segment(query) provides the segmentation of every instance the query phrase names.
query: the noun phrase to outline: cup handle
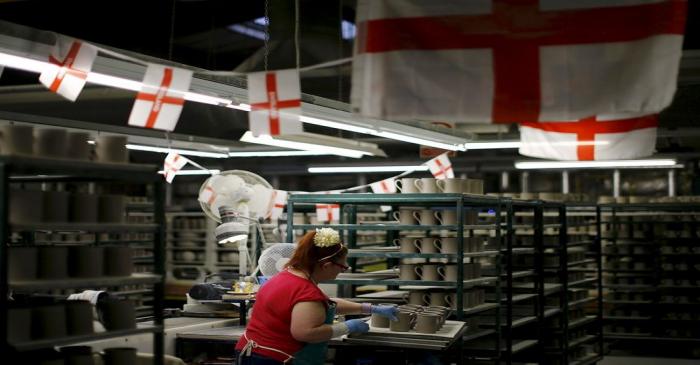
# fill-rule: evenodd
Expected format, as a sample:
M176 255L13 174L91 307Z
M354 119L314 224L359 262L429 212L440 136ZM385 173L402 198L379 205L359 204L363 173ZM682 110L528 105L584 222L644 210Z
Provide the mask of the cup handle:
M441 226L442 225L443 225L442 213L441 215L440 211L435 211L434 214L434 216Z
M422 185L423 185L421 180L419 179L415 180L414 179L413 183L416 188L419 192L422 192Z
M417 265L414 269L414 271L420 280L421 278L422 280L422 267L418 266Z
M446 184L445 180L441 179L437 180L436 179L436 184L438 188L441 192L444 192L445 190L445 184Z
M400 222L399 211L394 211L392 214L393 217L395 221Z
M444 266L438 266L437 269L438 274L443 280L446 279L446 270ZM447 298L447 296L444 297Z
M430 294L424 294L423 297L423 303L426 305L430 305Z
M413 242L414 247L416 247L418 253L422 252L421 245L421 240L419 239L415 239Z
M452 294L447 294L449 295L445 295L445 301L451 308L453 305L453 298Z
M417 221L419 225L421 224L420 213L419 211L414 211L413 210L412 215L416 221Z
M394 246L400 247L400 240L398 239L395 239L391 242L395 245Z
M440 252L442 251L442 244L441 240L436 238L436 239L433 240L433 244L439 253Z
M394 184L398 191L401 192L402 190L402 188L401 181L397 179L398 180L394 180Z

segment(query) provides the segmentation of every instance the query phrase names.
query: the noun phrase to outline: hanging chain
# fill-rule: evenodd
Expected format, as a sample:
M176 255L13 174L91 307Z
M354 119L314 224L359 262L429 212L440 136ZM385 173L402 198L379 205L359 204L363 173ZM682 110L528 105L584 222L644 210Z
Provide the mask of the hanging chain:
M265 0L265 7L264 12L265 26L264 49L264 70L267 71L268 69L269 41L270 36L269 29L270 25L269 10L269 0Z

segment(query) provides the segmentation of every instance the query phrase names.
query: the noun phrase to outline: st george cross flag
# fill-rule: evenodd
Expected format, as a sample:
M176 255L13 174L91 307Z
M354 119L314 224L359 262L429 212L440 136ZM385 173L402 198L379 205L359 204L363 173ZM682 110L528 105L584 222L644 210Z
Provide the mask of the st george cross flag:
M184 95L189 89L192 77L192 71L168 66L149 64L145 73L141 89L137 96L128 121L128 125L160 130L173 131L177 124L184 102Z
M303 132L302 124L299 118L301 111L301 97L299 75L298 70L294 69L281 70L251 73L248 76L249 100L251 107L249 115L249 128L254 136L267 135L274 136L288 134L299 134Z
M670 104L675 91L686 18L686 0L461 0L449 1L415 0L408 5L403 0L358 0L351 100L354 111L369 117L397 119L441 119L471 123L576 120L595 115L626 113L654 114Z
M270 199L270 203L269 216L272 221L278 220L281 215L283 214L285 206L286 206L288 197L288 192L281 190L273 190L272 194L272 198Z
M329 222L336 221L336 222L340 220L340 204L316 204L316 213L318 222ZM336 194L340 193L339 189L334 191L324 192L324 194Z
M612 115L587 118L577 121L564 122L524 123L520 125L521 142L520 153L528 156L560 160L597 160L630 159L648 156L654 153L658 120L658 116L654 114L641 116L627 115Z
M396 187L394 183L394 178L390 178L375 182L370 184L370 188L372 189L373 193L383 194L387 194L396 193Z
M431 173L436 179L454 178L454 173L451 162L447 156L447 153L444 153L424 163L428 166Z
M214 188L216 181L223 178L221 175L213 175L208 179L206 184L200 192L198 196L198 201L208 205L210 207L212 207L218 196Z
M41 73L39 78L40 82L52 91L71 101L75 101L81 92L86 82L87 76L91 69L97 54L97 48L92 45L70 38L59 36L48 57L49 66Z
M171 184L178 171L180 171L189 161L188 159L174 152L169 152L164 161L164 176L167 182Z

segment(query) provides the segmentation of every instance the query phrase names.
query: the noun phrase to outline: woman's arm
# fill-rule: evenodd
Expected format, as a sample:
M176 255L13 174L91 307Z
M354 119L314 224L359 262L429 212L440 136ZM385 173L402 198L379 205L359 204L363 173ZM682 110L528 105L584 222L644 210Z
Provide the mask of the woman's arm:
M324 324L326 317L326 309L321 302L299 302L293 308L292 313L291 326L290 330L292 335L297 341L309 343L315 343L327 341L331 339L333 331L332 326Z
M363 314L362 308L362 304L339 298L331 298L331 300L337 304L336 309L336 313L341 315L350 314ZM369 310L369 306L367 309ZM370 313L365 313L368 314Z

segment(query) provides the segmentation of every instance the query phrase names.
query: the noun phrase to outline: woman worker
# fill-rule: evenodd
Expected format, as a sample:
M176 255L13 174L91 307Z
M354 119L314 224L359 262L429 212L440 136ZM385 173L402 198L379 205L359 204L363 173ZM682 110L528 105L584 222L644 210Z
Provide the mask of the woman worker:
M252 315L245 332L236 345L238 365L292 364L297 365L324 364L327 343L330 339L349 333L360 333L369 331L369 325L363 320L355 319L333 324L334 314L369 314L374 313L396 320L396 308L391 306L377 306L366 303L357 303L335 298L329 299L318 287L319 282L335 279L338 274L349 269L346 262L348 250L341 242L338 232L330 228L322 228L307 234L301 238L293 256L287 264L286 269L269 279L258 293Z

